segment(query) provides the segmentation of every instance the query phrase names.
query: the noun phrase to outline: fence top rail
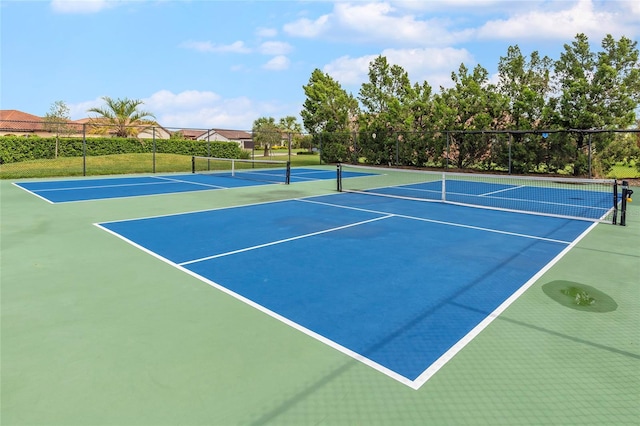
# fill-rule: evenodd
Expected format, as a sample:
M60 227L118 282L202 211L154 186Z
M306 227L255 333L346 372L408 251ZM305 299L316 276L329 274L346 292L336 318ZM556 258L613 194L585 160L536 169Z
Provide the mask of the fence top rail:
M440 132L447 133L478 134L529 134L562 133L587 133L591 134L604 133L640 133L640 129L564 129L542 130L537 129L533 130L510 130L444 130Z

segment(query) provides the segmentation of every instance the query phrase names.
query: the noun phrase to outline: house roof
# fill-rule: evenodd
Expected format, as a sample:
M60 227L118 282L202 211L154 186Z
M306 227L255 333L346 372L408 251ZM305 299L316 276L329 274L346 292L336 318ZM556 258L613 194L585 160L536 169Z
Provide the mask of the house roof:
M219 129L212 129L212 131L219 134L227 139L232 140L241 140L252 139L251 133L244 131L237 130Z
M41 121L43 118L30 114L17 110L0 110L0 119L4 120L27 121Z
M192 129L180 129L179 132L181 132L184 137L191 138L195 139L204 134L208 131L204 130Z
M27 132L42 131L44 128L43 123L43 119L40 117L17 110L0 110L0 130L5 131L12 131Z

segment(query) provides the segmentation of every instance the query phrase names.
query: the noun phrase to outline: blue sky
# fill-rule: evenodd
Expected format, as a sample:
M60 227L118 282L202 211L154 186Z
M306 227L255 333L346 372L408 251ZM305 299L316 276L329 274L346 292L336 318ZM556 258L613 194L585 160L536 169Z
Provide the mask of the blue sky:
M221 128L250 130L255 118L298 116L305 98L303 88L316 68L328 73L355 97L366 78L370 61L380 54L405 69L413 83L426 81L435 88L450 86L450 75L463 63L470 68L479 63L494 76L500 57L506 55L508 46L518 45L525 55L535 50L557 60L564 44L573 42L576 33L586 33L595 52L606 34L638 40L640 36L640 1L597 1L593 0L533 1L450 0L432 1L289 1L124 0L28 1L0 0L1 37L0 109L16 109L43 117L55 101L62 100L70 107L72 120L87 117L87 108L103 105L101 97L142 99L146 110L153 112L161 125L172 128Z

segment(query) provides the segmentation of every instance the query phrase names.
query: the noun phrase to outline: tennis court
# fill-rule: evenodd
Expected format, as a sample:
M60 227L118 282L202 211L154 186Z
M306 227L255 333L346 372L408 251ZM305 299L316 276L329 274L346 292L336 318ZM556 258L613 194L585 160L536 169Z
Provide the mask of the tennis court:
M173 265L365 363L407 385L418 388L469 339L484 327L496 310L582 235L592 225L587 222L487 210L436 205L425 208L424 203L408 200L386 199L360 194L340 194L217 210L99 224L99 226ZM292 267L264 270L243 267L256 257L288 260ZM300 281L301 276L318 265L324 271Z
M25 182L2 182L2 424L619 424L633 424L639 413L640 355L637 350L640 298L638 290L640 221L636 204L629 205L627 227L611 225L613 196L606 184L577 188L479 180L471 184L367 170L345 170L337 184L335 166L311 168L290 185L242 185L221 191L197 190L73 203L47 203L20 188ZM100 179L73 179L84 183Z
M231 171L223 170L204 174L200 173L133 177L117 177L94 179L85 179L21 182L15 185L51 203L61 203L116 198L120 198L213 190L220 190L250 186L276 184L283 184L289 181L294 182L301 182L315 180L335 179L335 173L330 171L300 168L296 169L292 175L285 175L286 169L280 167L257 170L251 169L234 177ZM271 162L281 167L281 162ZM255 161L248 164L260 164Z

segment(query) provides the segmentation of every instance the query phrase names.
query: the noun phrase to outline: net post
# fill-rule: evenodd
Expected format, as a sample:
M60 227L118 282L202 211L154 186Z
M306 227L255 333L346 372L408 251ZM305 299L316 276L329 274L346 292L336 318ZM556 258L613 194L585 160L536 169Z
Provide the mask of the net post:
M627 202L630 198L633 191L629 189L628 181L622 180L622 190L621 194L622 198L621 206L620 219L620 226L626 226L626 218Z
M618 208L618 182L616 178L613 183L613 215L612 224L615 225L617 224Z
M195 156L192 156L191 163L192 161L192 173L195 173L196 171L196 161Z
M337 190L338 192L342 192L342 168L340 163L338 163L337 166L336 170L337 186Z
M231 161L231 176L234 177L235 177L235 161L233 158ZM253 163L252 165L252 169L254 167Z
M446 173L444 172L442 173L441 190L441 201L446 201Z
M289 185L290 184L291 166L291 162L289 161L287 161L286 165L286 169L285 184Z

